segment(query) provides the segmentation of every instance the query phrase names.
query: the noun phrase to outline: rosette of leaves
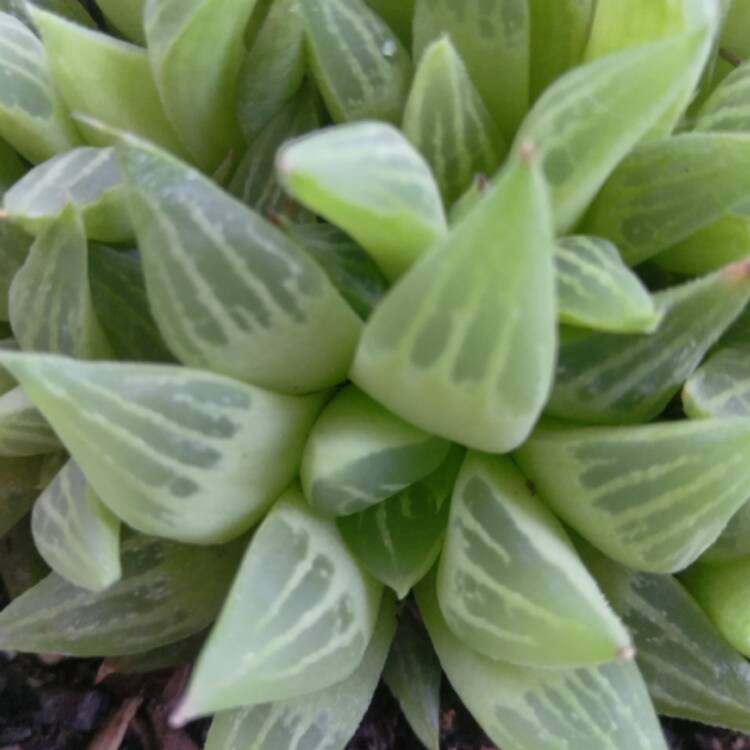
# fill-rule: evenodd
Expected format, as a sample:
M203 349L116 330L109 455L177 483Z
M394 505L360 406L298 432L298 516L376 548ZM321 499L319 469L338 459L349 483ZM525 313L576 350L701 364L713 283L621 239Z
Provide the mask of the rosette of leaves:
M45 570L0 613L0 649L108 658L119 670L161 668L198 656L174 723L215 714L206 750L344 750L383 677L423 745L436 750L442 672L494 742L506 750L664 750L657 713L750 731L747 570L750 565L750 329L745 311L750 299L750 107L745 66L726 68L750 46L750 19L735 0L584 0L100 0L98 24L73 0L0 3L0 318L0 535L14 535L27 555L0 561L4 581L16 566Z

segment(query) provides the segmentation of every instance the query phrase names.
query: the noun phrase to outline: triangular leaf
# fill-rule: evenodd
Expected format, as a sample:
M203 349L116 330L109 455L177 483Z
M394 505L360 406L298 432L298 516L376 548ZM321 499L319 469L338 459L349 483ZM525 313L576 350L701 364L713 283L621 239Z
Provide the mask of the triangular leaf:
M145 35L143 27L143 17L146 0L97 0L97 4L111 23L131 40L140 44L145 44Z
M50 425L20 387L16 387L0 396L0 456L7 457L33 456L53 453L63 449L60 441Z
M719 419L694 422L682 421L641 426L604 428L551 425L541 426L515 456L526 474L535 484L541 496L561 518L607 555L635 569L663 573L675 572L689 565L717 538L731 517L746 502L750 470L746 457L750 444L750 420Z
M430 474L444 461L449 449L448 443L407 424L351 385L335 397L322 412L309 436L303 457L300 473L305 494L310 503L322 514L335 516L350 515L377 504Z
M28 457L0 458L0 537L14 527L31 509L35 500L51 478L49 469L57 470L57 457L34 456Z
M351 373L352 381L387 408L420 428L464 445L489 452L506 452L521 443L531 430L549 394L553 375L557 336L554 255L554 244L546 188L529 147L513 160L474 209L425 255L392 289L366 325Z
M56 573L79 587L94 591L102 590L115 583L121 576L119 545L120 521L100 501L88 486L81 470L73 461L69 461L42 493L35 503L32 515L32 529L36 546L43 558Z
M129 190L131 218L138 238L151 308L166 342L184 364L210 369L272 389L289 392L311 392L344 380L360 330L360 321L336 291L316 262L269 223L221 190L212 181L165 153L144 144L122 146L121 157Z
M294 141L281 149L277 159L277 167L282 183L289 193L304 205L340 227L357 240L374 259L389 279L395 279L407 269L421 253L445 232L446 222L439 191L428 165L400 131L384 123L364 122L324 130Z
M267 392L221 376L180 367L116 363L86 363L61 357L0 352L0 362L17 377L31 399L48 419L102 501L129 525L143 532L201 544L220 542L236 537L251 526L292 479L297 470L304 440L320 407L321 397L294 398Z
M750 62L746 62L734 69L717 87L698 112L693 123L693 127L696 131L709 132L735 132L746 133L750 132Z
M282 496L255 533L220 616L199 659L176 721L181 721L198 715L243 705L286 700L327 688L350 676L359 665L374 631L383 587L361 571L347 549L333 522L322 518L309 508L298 488L292 487Z
M711 563L720 563L727 562L750 556L750 501L748 501L735 513L716 541L700 558L702 562Z
M695 371L687 382L682 394L685 411L691 418L720 417L750 417L750 353L746 348L722 348Z
M526 480L509 458L469 453L462 467L453 494L450 519L438 575L437 589L441 610L450 628L468 647L491 658L536 667L574 667L611 661L631 649L628 635L591 578L558 521L527 487Z
M32 242L31 238L19 229L8 222L0 218L0 319L6 321L10 318L8 306L9 291L14 278L26 259Z

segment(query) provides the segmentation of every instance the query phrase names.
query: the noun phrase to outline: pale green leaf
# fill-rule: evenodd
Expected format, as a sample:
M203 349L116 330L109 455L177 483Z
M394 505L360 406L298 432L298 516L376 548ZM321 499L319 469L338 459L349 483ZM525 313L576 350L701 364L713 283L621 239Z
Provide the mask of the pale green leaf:
M31 509L35 500L44 488L50 463L51 458L42 456L0 458L0 537L14 527Z
M77 587L54 573L13 602L0 613L0 649L61 654L81 657L122 655L141 652L181 640L203 629L213 621L225 597L242 551L242 542L222 547L190 547L154 538L135 536L123 543L122 550L122 578L104 591L92 592Z
M321 123L321 107L319 97L314 88L306 85L295 95L283 104L281 108L259 132L238 167L229 185L229 191L247 205L263 215L277 221L279 216L296 220L309 218L309 214L289 199L278 181L275 169L276 153L285 141L317 129Z
M552 384L557 338L554 245L546 188L533 159L515 157L475 208L444 237L395 285L367 323L351 372L352 381L395 414L427 431L476 449L491 452L506 452L524 441L539 416Z
M716 540L732 516L746 501L750 470L746 455L750 446L750 419L711 419L692 422L680 421L648 425L616 427L576 427L553 424L541 426L515 456L541 496L563 520L611 558L638 570L668 574L686 567Z
M722 133L687 133L641 146L622 162L609 179L593 204L584 222L584 231L611 239L629 265L636 265L666 249L720 218L750 194L750 134Z
M289 224L286 229L289 236L308 252L319 263L341 295L362 319L367 319L387 291L388 283L376 264L368 254L350 237L333 225L320 223Z
M525 479L509 458L469 453L459 474L453 494L449 524L439 568L437 588L441 611L452 631L470 648L491 658L534 667L574 667L611 661L631 649L629 637L579 558L559 522L529 488Z
M17 377L27 394L48 419L102 501L129 525L146 533L203 544L227 541L251 527L294 477L298 467L304 441L321 404L321 396L298 398L271 393L215 374L180 367L118 363L89 363L48 355L0 352L0 362Z
M412 74L412 66L408 53L388 26L361 0L298 0L303 13L309 53L309 63L316 81L334 121L341 122L368 119L384 120L394 123L400 122Z
M284 105L298 90L304 78L306 67L304 25L299 0L276 0L271 6L244 61L240 72L237 98L238 116L248 142L252 145L256 136L262 132Z
M575 226L613 169L657 121L664 112L671 92L682 83L686 68L699 50L703 40L699 33L690 33L605 57L572 70L560 78L542 94L521 126L516 143L530 142L538 148L545 175L551 187L556 225L559 231L566 232Z
M0 136L9 142L20 154L33 163L41 162L78 144L81 140L62 100L52 83L47 55L43 46L34 33L15 17L0 12L0 73L3 83L0 89Z
M394 590L400 599L404 599L412 588L431 569L441 551L450 508L450 496L465 452L454 445L444 462L433 473L366 511L338 519L338 526L347 544L361 565L377 579Z
M286 701L262 704L218 715L213 721L204 750L289 750L296 748L307 750L343 750L355 732L370 703L384 665L396 626L393 599L387 595L382 601L376 627L361 662L348 678L328 688Z
M101 245L95 245L90 248L89 259L90 287L95 311L117 359L150 362L173 362L174 358L169 351L161 336L150 312L140 259L136 254L120 252Z
M138 238L151 308L165 341L182 362L193 367L210 369L275 390L291 392L312 392L335 384L345 379L360 330L360 320L337 292L317 263L276 228L227 194L207 178L163 152L142 143L121 146L121 157L128 186L131 218Z
M439 750L440 730L440 690L442 675L440 664L424 630L418 626L414 617L405 610L400 619L399 626L382 677L398 701L404 715L415 734L428 750Z
M150 68L147 54L143 49L101 33L79 26L51 13L36 9L31 12L35 23L39 27L50 62L52 74L57 88L74 114L93 117L108 126L140 136L178 154L184 154L185 150L167 120ZM99 146L107 146L117 142L116 136L82 123L82 130L90 143Z
M96 26L95 22L86 10L80 0L0 0L0 11L12 14L25 23L34 31L34 25L29 12L29 6L37 6L48 10L84 26L92 28Z
M410 47L412 32L412 25L416 0L366 0L367 4L376 12L397 35L407 49Z
M727 644L684 588L673 577L639 574L631 577L623 616L634 637L638 651L637 661L657 709L661 714L696 721L713 726L719 725L746 732L750 731L750 665Z
M18 271L12 283L9 294L10 321L16 338L22 350L47 352L88 359L106 358L111 355L111 350L94 312L88 280L88 250L83 222L77 210L70 205L35 240L23 266Z
M713 132L739 132L750 133L750 61L737 67L724 79L707 100L696 115L693 126L696 131Z
M602 666L578 669L542 669L524 668L489 659L471 650L454 636L442 618L434 591L434 580L428 578L417 591L420 608L434 646L446 675L468 709L495 744L508 750L667 750L658 721L641 676L633 662L618 662Z
M543 91L559 77L570 69L580 64L588 38L593 14L597 3L596 0L535 0L529 4L531 19L531 57L530 61L531 87L531 101L535 100Z
M90 239L115 242L127 242L133 235L127 210L120 168L112 148L80 147L54 157L32 170L5 193L3 202L10 219L31 234L37 235L47 228L59 217L66 205L71 203L81 212L87 235Z
M419 61L428 45L443 34L448 34L464 62L491 115L501 128L506 138L511 139L528 108L529 92L530 13L527 0L498 0L488 3L483 0L417 0L415 5L414 26L415 61Z
M477 173L493 174L505 152L504 139L474 86L464 64L449 37L445 36L432 43L424 52L419 63L406 106L403 123L403 132L425 157L434 173L446 205L451 205L461 196Z
M143 25L143 17L146 0L97 0L97 4L111 23L121 32L131 40L140 44L145 44L145 35Z
M199 659L182 705L178 710L179 722L199 715L244 705L287 700L329 687L349 677L359 665L374 631L383 587L361 571L347 549L333 521L322 518L309 508L298 488L293 486L283 494L255 533L223 609Z
M750 266L742 261L709 276L655 293L653 297L660 323L651 334L618 334L570 329L562 336L555 384L545 412L558 418L597 424L616 424L648 421L660 413L700 363L709 349L738 316L750 297Z
M396 279L432 244L446 231L446 220L438 187L426 162L400 131L384 123L363 122L323 130L292 142L281 149L277 158L277 167L281 181L289 193L304 205L345 230L371 255L389 279Z
M556 258L559 316L560 322L592 329L616 332L639 332L652 330L660 322L653 299L635 274L626 267L615 246L602 238L580 235L563 238L557 243Z
M716 541L700 558L701 562L710 564L727 562L750 556L750 501L744 504L731 519Z
M236 109L237 80L245 51L243 36L256 0L147 0L144 13L144 25L149 57L155 80L168 116L182 141L202 168L208 170L215 169L231 151L238 148L242 140Z
M350 515L364 510L392 496L431 473L441 464L448 454L448 443L406 423L353 386L349 386L335 397L322 412L310 434L303 456L300 474L305 497L321 513L332 516Z
M0 456L7 457L35 456L60 451L62 446L53 429L20 387L16 387L0 396Z
M32 530L37 548L49 566L59 575L75 585L93 591L99 591L115 583L121 577L120 550L120 521L99 500L88 485L80 469L73 461L69 461L46 488L35 502L32 514Z
M686 384L682 394L685 411L691 418L720 417L750 417L750 352L746 349L737 347L721 349L695 371Z

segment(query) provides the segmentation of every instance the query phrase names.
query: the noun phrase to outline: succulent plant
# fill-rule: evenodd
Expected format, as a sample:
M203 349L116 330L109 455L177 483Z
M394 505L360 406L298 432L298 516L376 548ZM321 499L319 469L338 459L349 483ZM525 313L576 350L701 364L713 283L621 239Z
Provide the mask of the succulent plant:
M96 22L76 0L0 0L0 317L0 535L20 534L32 585L6 586L13 600L0 614L0 649L110 659L115 668L140 670L196 662L173 722L215 714L205 750L344 750L383 677L424 746L437 750L441 672L502 750L665 750L657 713L750 731L750 504L750 61L750 15L745 0L99 0ZM0 560L6 582L23 558Z

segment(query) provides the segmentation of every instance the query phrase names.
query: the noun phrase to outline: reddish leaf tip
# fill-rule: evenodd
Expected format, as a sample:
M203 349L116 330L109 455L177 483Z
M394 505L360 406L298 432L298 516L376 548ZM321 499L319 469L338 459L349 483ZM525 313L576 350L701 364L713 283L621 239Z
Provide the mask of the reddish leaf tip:
M521 160L527 164L531 164L535 159L537 151L533 142L529 141L524 141L520 144L519 153Z
M630 644L623 647L618 650L617 655L618 659L622 661L631 661L637 656L637 651L634 645Z
M731 282L741 282L750 279L750 258L746 258L726 266L723 272L724 278Z

